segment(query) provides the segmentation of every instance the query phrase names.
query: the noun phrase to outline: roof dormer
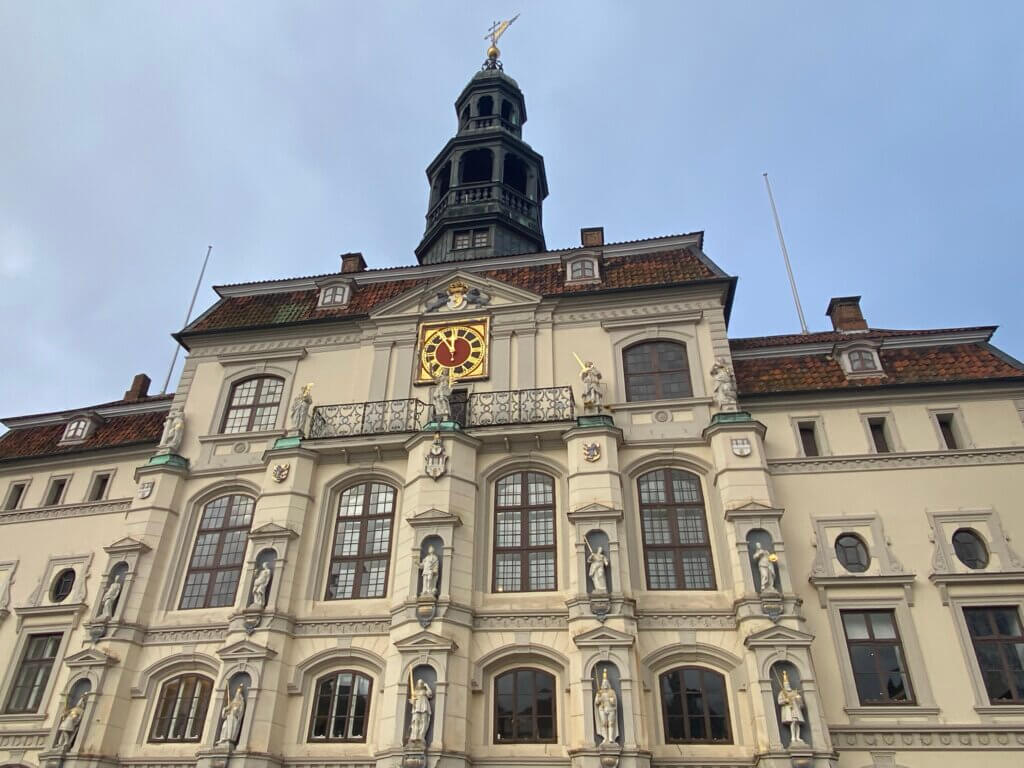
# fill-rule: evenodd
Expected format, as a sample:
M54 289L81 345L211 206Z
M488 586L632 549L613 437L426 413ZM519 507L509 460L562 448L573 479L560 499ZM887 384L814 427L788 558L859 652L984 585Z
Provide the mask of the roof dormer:
M317 309L328 309L346 307L351 299L355 286L353 278L338 276L331 276L316 281L318 292Z
M70 445L82 443L89 438L104 421L102 417L92 411L73 414L69 419L60 440L60 445Z

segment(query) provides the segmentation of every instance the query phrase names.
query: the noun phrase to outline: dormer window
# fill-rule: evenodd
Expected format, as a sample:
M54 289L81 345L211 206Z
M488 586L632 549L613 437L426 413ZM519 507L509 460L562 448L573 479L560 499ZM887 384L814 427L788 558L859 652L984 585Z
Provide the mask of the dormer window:
M567 267L566 282L599 282L599 266L596 258L592 256L583 256L571 260L567 262Z
M65 430L63 438L64 441L77 440L85 439L89 424L88 420L84 418L80 418L70 421Z
M878 353L878 343L870 340L860 340L858 341L838 344L835 348L834 355L847 377L853 379L885 376Z
M878 370L874 354L866 350L853 350L848 355L850 370L852 372L874 371Z
M348 304L351 296L352 287L350 283L346 282L332 282L320 286L320 291L318 301L318 307L323 308L344 306Z

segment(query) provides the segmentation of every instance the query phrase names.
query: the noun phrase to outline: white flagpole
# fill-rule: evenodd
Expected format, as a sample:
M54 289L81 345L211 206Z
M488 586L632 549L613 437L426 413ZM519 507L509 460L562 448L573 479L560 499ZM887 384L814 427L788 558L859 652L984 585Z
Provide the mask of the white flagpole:
M802 308L782 230L767 172L766 171L763 175L767 189L780 246L784 260L795 304L799 319L802 334L807 334L809 333Z
M201 285L212 249L212 245L209 245L193 294L192 298L187 311L183 327L187 327L192 313L199 289ZM160 394L165 394L169 385L170 379L173 372L180 347L180 344L176 344L174 353L170 367L162 389Z

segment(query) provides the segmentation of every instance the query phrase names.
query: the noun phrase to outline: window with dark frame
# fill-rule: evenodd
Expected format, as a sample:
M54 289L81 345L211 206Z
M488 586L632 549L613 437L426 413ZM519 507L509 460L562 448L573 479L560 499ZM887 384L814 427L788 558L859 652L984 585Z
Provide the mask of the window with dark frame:
M182 593L180 609L188 609L220 607L233 605L240 579L255 502L251 497L237 494L216 498L204 506Z
M851 372L877 371L878 367L875 362L875 358L872 352L864 350L853 350L848 353L848 358Z
M256 377L237 382L232 387L221 431L226 434L271 430L275 427L284 385L284 381L276 377Z
M67 478L54 478L51 482L44 500L44 506L51 506L61 504L67 484Z
M887 434L885 417L872 417L868 419L868 425L872 440L873 445L876 453L888 453L891 451Z
M345 489L339 497L328 581L325 596L326 600L377 598L386 596L396 492L393 487L379 482L367 482Z
M149 743L182 743L199 742L202 738L212 690L212 681L204 676L192 674L184 674L171 679L164 683L159 694L149 736Z
M645 401L693 397L686 347L684 344L670 341L651 341L633 345L623 351L624 376L627 401Z
M11 483L4 505L4 511L17 510L24 496L25 491L27 488L27 482Z
M662 674L659 679L660 685L665 739L667 743L716 743L723 744L732 742L725 681L721 674L701 667L682 667Z
M495 592L523 592L556 590L557 586L554 479L550 476L537 472L517 472L501 478L495 483L495 515L493 588Z
M871 559L866 545L862 538L854 534L844 533L837 537L834 545L837 558L842 566L851 573L861 573L866 571L870 565Z
M71 568L65 568L58 573L51 586L50 595L51 602L56 603L62 602L71 594L76 578L75 570Z
M94 476L87 501L100 501L105 499L111 476L109 473L101 473Z
M59 633L30 635L23 650L21 659L16 668L14 681L4 711L8 714L22 714L33 713L38 710L53 668L63 635Z
M813 421L806 421L797 423L802 450L805 457L816 457L820 455L816 431L816 423Z
M994 705L1013 704L1024 704L1024 633L1018 609L1014 607L965 607L963 612L990 703Z
M974 530L967 528L961 528L953 533L952 542L955 554L960 561L969 568L976 570L985 569L989 563L989 556L988 549L980 535ZM1024 664L1024 656L1021 663Z
M941 413L935 415L936 420L946 449L955 450L959 448L959 446L954 425L954 413Z
M489 243L489 230L485 229L481 229L473 231L473 247L486 247Z
M906 665L905 656L893 611L844 611L840 612L860 705L900 705L915 704L914 695Z
M557 739L555 719L555 676L541 670L524 668L511 670L497 676L494 685L494 743L554 743Z
M710 590L715 588L713 565L705 506L699 477L691 473L675 469L659 469L638 477L639 512L641 519L648 590Z
M308 740L316 742L362 742L366 740L367 726L372 684L369 677L349 669L333 673L317 680Z

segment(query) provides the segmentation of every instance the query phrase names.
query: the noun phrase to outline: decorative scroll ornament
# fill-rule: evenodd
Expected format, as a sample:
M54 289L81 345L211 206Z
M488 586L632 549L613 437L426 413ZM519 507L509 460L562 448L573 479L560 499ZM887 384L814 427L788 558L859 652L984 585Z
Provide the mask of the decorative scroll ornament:
M424 470L427 475L436 480L443 476L447 470L448 457L445 451L444 446L439 434L436 434L432 442L425 455L424 462Z
M739 457L748 457L752 452L752 446L748 438L733 438L731 441L731 447L733 454Z
M153 481L147 481L140 484L138 492L138 498L143 499L148 499L154 490L155 482Z
M272 477L275 482L280 483L284 482L288 477L290 473L290 464L286 463L284 464L278 464L273 467L272 472Z
M582 449L584 460L591 463L596 462L601 458L601 450L600 445L596 442L584 443Z
M445 292L439 292L425 302L425 312L432 312L444 308L452 310L458 310L473 306L486 306L490 304L491 296L477 287L471 287L461 280L457 280L450 283Z

